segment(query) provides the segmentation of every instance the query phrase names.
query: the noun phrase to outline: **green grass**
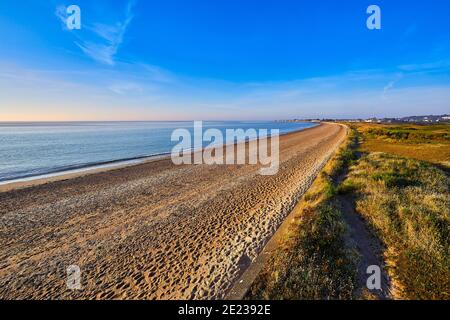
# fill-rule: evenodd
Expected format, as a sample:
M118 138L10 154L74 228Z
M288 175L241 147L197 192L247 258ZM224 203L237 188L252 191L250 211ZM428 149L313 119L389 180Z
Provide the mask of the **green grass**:
M384 152L394 154L405 157L432 162L444 167L450 167L450 124L415 125L405 124L392 126L381 124L377 124L357 123L359 124L348 124L359 131L361 138L361 151L368 152Z
M322 173L316 180L295 211L296 222L291 225L288 233L280 244L280 250L272 256L249 290L246 299L353 299L356 285L356 258L352 252L347 249L344 238L346 227L335 196L337 192L335 181L350 163L356 159L352 150L356 137L352 134L344 148L331 160Z
M363 156L357 165L353 167L348 178L342 185L352 186L351 191L357 197L356 206L357 211L362 215L378 237L382 240L386 247L385 257L390 266L388 270L394 281L397 298L416 299L450 299L450 238L449 234L450 226L450 195L449 191L450 179L446 172L425 162L381 153L374 153Z
M423 143L450 142L450 125L431 125L415 126L404 125L400 126L384 126L370 127L363 132L370 138L382 139L390 141L398 141L416 143Z
M409 126L391 127L360 124L353 127L346 144L331 160L295 209L295 222L291 225L287 236L280 244L280 250L275 253L250 288L247 299L349 299L370 297L357 297L356 269L357 257L346 246L344 238L346 228L338 202L339 196L347 196L355 200L356 210L364 219L367 225L383 244L384 258L391 281L393 297L403 299L450 299L450 180L448 170L419 159L424 159L442 164L448 160L448 125L436 126ZM381 133L375 130L368 132L370 128L381 129Z

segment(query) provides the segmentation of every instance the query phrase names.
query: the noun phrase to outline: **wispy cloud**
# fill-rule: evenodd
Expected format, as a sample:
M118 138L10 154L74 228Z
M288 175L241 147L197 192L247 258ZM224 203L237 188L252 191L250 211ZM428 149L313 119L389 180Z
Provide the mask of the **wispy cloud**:
M160 120L219 119L273 119L303 117L365 117L404 116L410 114L433 113L440 114L448 111L450 100L450 77L424 72L410 72L394 70L361 70L328 76L276 82L244 83L227 82L220 80L197 78L187 78L155 66L133 63L120 63L113 68L98 66L94 69L66 70L33 70L16 66L0 65L0 87L4 88L0 94L0 100L9 108L26 111L25 106L37 106L48 115L62 105L67 106L65 112L77 112L77 119ZM70 101L74 106L68 106L66 101ZM3 117L9 109L4 108ZM80 114L81 106L85 115ZM3 109L0 105L0 118Z
M387 85L383 88L383 93L382 97L383 99L387 99L387 95L390 90L394 88L395 84L400 81L403 77L403 75L402 73L398 73L395 77L395 79L391 81L389 81Z
M56 17L60 20L61 24L61 26L64 30L68 30L67 26L66 21L68 17L67 12L67 7L63 5L58 5L55 11L55 13Z
M125 34L134 17L132 10L135 4L135 0L130 0L126 6L123 20L118 22L108 24L104 23L87 23L83 22L82 29L88 31L90 38L94 37L96 41L90 40L85 40L84 37L78 36L75 44L87 55L96 61L111 66L115 64L116 55L124 39ZM65 6L59 6L56 11L56 15L63 23L63 28L67 29L65 22L67 18Z
M442 70L442 71L450 69L450 61L446 61L442 60L444 61L428 62L430 63L414 64L402 65L398 67L401 70L410 72L414 72L433 71Z
M385 98L386 95L389 90L393 88L396 82L395 80L393 81L391 81L384 87L383 92L383 97Z
M145 91L144 90L141 85L131 82L117 82L119 83L115 83L110 86L109 87L110 90L115 93L120 95L133 94L141 94Z

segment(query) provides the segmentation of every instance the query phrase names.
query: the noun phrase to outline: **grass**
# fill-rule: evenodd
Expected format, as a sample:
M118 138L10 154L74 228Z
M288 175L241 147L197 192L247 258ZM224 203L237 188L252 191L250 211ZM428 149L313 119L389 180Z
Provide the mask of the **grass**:
M294 210L295 221L290 227L288 234L280 243L280 249L271 258L250 288L247 299L341 299L370 298L370 296L357 296L357 256L347 248L344 239L346 227L338 200L347 197L354 200L356 212L364 218L367 226L381 242L384 258L391 281L392 297L398 299L450 299L450 180L448 167L450 154L449 125L431 125L427 126L405 125L392 126L368 124L351 124L352 129L346 143L327 165Z
M353 253L346 248L344 237L346 227L335 196L337 191L335 182L337 178L351 162L356 159L352 149L356 139L354 135L350 135L347 142L337 155L329 162L295 210L295 222L290 227L288 234L280 243L280 250L272 256L251 287L246 299L350 299L354 298L356 275L355 258Z
M358 124L352 124L359 132L362 135L363 143L360 149L365 152L384 152L418 160L422 160L440 165L446 167L450 167L450 124L432 125L397 125L393 126L380 124L372 124L360 123Z
M369 137L383 140L391 142L422 143L437 143L439 142L450 143L450 125L399 125L395 126L377 125L365 125L361 131Z
M425 162L382 153L372 153L363 156L353 168L343 185L347 188L344 192L350 192L356 196L356 209L365 219L374 232L382 241L386 247L385 258L389 266L388 271L393 280L396 298L409 299L450 299L450 238L449 234L450 226L450 195L449 191L450 179L446 172ZM348 190L348 185L353 187Z
M412 299L450 299L450 208L450 195L449 191L450 181L448 167L450 155L450 125L398 125L394 126L371 124L357 124L351 126L362 136L360 150L363 155L350 172L349 176L338 188L340 192L349 194L356 199L356 209L365 219L369 226L385 245L384 257L390 267L388 271L393 280L395 298Z

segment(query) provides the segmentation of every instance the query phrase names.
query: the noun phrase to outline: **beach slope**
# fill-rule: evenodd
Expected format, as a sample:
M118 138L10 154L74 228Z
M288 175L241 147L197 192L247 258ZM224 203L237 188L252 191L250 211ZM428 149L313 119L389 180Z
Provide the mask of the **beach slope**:
M309 186L323 166L345 137L346 129L342 125L324 123L317 127L280 136L280 168L278 174L271 176L259 175L260 165L173 165L170 158L72 178L0 193L0 298L7 299L29 298L38 299L219 299L224 297L235 281L255 258ZM82 289L74 291L68 289L66 283L68 265L80 266Z

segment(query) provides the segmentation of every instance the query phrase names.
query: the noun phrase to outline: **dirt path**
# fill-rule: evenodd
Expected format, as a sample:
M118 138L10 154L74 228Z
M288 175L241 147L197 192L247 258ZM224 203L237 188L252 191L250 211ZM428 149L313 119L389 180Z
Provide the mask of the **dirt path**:
M0 193L0 298L78 298L212 299L224 297L233 282L256 256L309 186L328 158L344 138L346 132L340 125L324 124L315 128L280 137L280 169L277 175L265 176L258 175L259 165L240 165L226 166L190 165L176 166L168 159L36 186L26 189ZM70 265L77 265L81 268L82 290L72 292L66 288L66 268Z
M347 244L352 248L355 248L359 255L358 272L358 288L356 294L356 296L360 297L368 292L377 299L383 300L390 299L390 281L385 268L385 264L382 257L382 249L381 244L377 238L369 231L362 217L355 211L354 207L355 207L353 199L347 196L339 196L338 199L341 205L344 216L344 220L348 227L348 233L346 239ZM367 268L373 265L379 266L381 271L381 290L367 290L367 278L373 273L367 274Z

